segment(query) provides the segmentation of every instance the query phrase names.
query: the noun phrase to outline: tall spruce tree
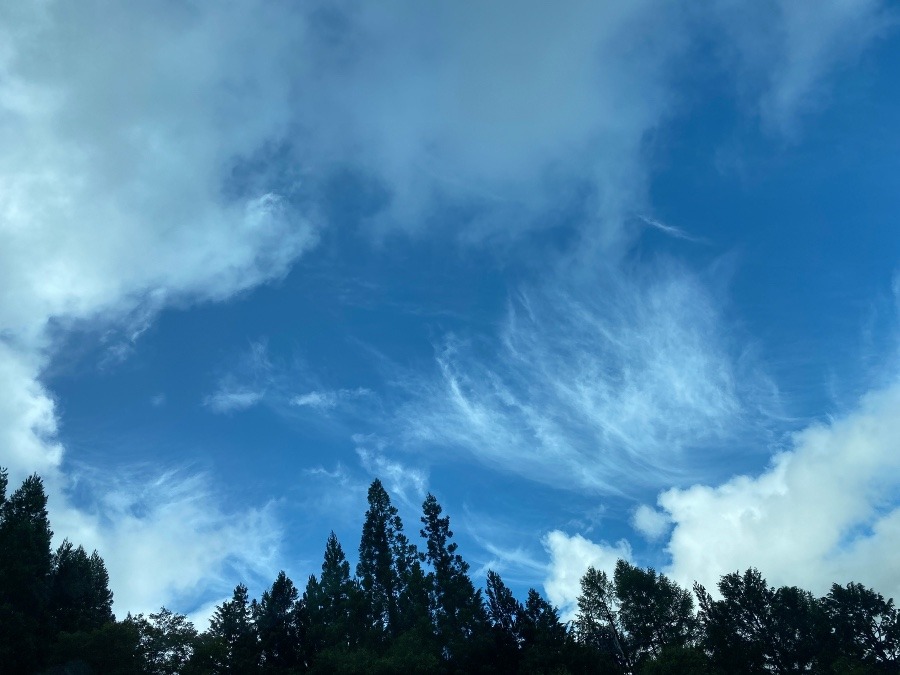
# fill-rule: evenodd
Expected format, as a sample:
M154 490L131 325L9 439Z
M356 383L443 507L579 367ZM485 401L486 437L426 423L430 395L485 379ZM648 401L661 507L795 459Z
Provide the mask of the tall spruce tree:
M218 606L210 621L209 636L213 642L212 657L214 672L221 674L235 674L252 673L257 670L260 657L259 641L253 621L252 611L247 586L240 584L234 589L232 598Z
M335 533L331 532L326 543L320 578L311 575L303 597L308 617L308 642L310 651L314 653L327 649L336 648L349 649L357 643L360 630L356 620L360 605L359 588L350 575L350 566Z
M253 602L252 607L254 621L260 641L260 661L263 673L288 673L300 668L303 663L303 641L302 628L305 624L302 603L298 603L298 592L292 581L281 571L270 589L264 592L259 602Z
M524 630L525 609L503 582L499 574L489 569L486 580L486 598L485 607L493 638L493 650L492 659L500 672L517 672L520 650L524 642Z
M442 509L434 496L429 493L424 501L421 536L426 539L426 551L422 558L432 567L432 611L436 639L442 656L459 667L464 668L483 655L490 642L487 620L480 591L476 590L468 574L469 565L457 552L458 545L451 541L453 534L449 526L449 517L442 516Z
M388 639L396 637L402 630L403 624L401 617L401 598L405 596L411 562L410 558L411 546L403 532L402 522L386 491L380 481L376 479L370 486L368 492L368 509L366 513L360 543L357 570L363 601L369 646L378 649L384 647Z
M74 547L68 540L64 541L53 555L50 588L50 609L55 631L73 632L94 630L115 619L112 610L113 595L109 588L109 578L104 562L95 550L89 557L82 546Z
M0 627L0 660L10 672L34 672L42 665L50 637L51 625L49 613L50 582L52 554L50 544L52 535L46 509L47 501L42 481L37 475L31 475L0 507ZM7 483L6 472L1 472L4 491Z

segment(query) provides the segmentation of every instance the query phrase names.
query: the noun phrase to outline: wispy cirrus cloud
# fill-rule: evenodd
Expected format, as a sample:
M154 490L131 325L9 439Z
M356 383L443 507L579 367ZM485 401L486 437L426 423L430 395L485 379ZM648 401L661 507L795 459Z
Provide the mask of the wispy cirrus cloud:
M559 487L618 494L633 487L669 484L682 478L685 470L721 463L724 442L751 430L763 408L774 403L772 387L747 350L730 332L718 302L698 277L677 266L660 264L652 275L595 274L574 285L568 282L524 290L511 300L509 311L497 334L468 340L449 336L436 355L437 377L413 384L410 401L400 408L399 423L406 441L465 448L484 463Z

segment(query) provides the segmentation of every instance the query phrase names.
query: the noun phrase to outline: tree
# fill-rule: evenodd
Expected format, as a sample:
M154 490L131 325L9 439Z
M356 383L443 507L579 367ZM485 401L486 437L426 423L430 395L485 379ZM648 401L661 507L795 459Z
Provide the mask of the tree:
M6 471L0 471L3 499L0 505L0 627L0 661L12 672L32 672L38 669L43 660L46 645L50 638L50 626L48 610L51 566L51 531L46 508L47 500L41 479L36 475L29 476L7 500L5 494L7 483Z
M449 526L449 517L441 517L442 509L433 495L429 493L424 501L421 534L426 540L426 552L421 558L431 566L433 576L431 609L438 646L445 659L452 660L460 665L472 660L482 650L486 648L487 636L487 621L480 593L474 586L468 575L469 566L457 552L458 545L451 541L453 534Z
M541 596L535 589L531 588L528 593L521 620L521 631L523 644L522 671L528 673L543 673L550 672L568 663L571 659L572 646L566 626L560 621L558 610Z
M771 588L756 569L750 568L742 575L736 572L723 576L718 584L722 600L714 600L700 584L694 584L700 607L699 617L704 630L704 645L716 667L726 672L740 674L809 672L817 665L825 636L822 631L824 623L820 606L812 595L795 587Z
M370 486L368 492L368 509L366 513L360 543L357 570L364 606L369 646L378 649L382 648L387 640L398 635L402 627L400 612L401 597L405 594L405 573L409 571L411 563L409 559L410 545L403 533L402 522L386 491L380 481L376 479Z
M262 672L269 673L286 673L302 665L302 627L303 623L302 606L298 601L298 592L292 581L281 571L270 589L264 592L259 603L253 602L252 607L254 621L260 642Z
M578 611L575 621L575 631L579 642L592 648L601 654L607 654L618 668L627 673L632 672L632 663L625 638L624 629L620 622L614 584L605 572L590 566L581 580L581 593L578 598Z
M493 661L503 666L505 671L516 672L521 648L524 642L525 609L495 571L489 570L487 574L485 593L486 597L485 607L493 638Z
M359 587L350 575L350 566L335 533L331 531L326 544L320 579L310 575L303 598L308 618L307 644L311 660L318 653L326 649L340 649L347 650L359 643L360 627L357 620L360 608L360 598Z
M231 673L235 674L250 673L257 669L260 656L259 642L253 620L247 586L240 584L234 589L232 599L219 605L210 621L209 635L213 641L211 658L216 673Z
M53 556L50 584L50 610L56 631L74 632L79 631L91 631L114 619L112 608L113 595L109 588L109 578L104 562L95 550L89 557L82 546L74 547L66 538Z
M900 659L900 617L892 599L885 599L882 595L857 583L849 583L845 586L834 584L822 603L829 625L829 659L848 668L853 665L896 670Z
M614 573L614 585L618 606L618 618L628 645L628 651L636 667L645 660L658 658L665 648L683 648L693 644L697 630L693 598L690 592L651 569L643 570L621 559L617 563Z
M177 675L182 672L193 654L197 633L193 625L184 615L172 612L163 606L159 612L150 614L148 619L140 615L133 618L129 616L125 621L131 621L138 626L140 637L140 652L144 661L147 675Z

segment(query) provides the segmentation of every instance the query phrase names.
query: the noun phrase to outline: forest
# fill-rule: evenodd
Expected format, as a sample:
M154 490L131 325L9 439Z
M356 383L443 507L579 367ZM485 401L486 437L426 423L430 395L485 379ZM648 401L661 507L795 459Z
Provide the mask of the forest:
M699 584L685 589L662 574L619 560L612 575L590 567L582 578L576 618L563 623L558 610L532 588L522 603L493 570L487 573L483 588L478 588L453 540L450 521L431 493L421 506L421 548L410 540L384 486L377 479L371 484L354 575L340 542L332 532L326 543L320 575L311 575L302 590L282 571L258 600L239 582L231 598L217 607L206 629L199 631L185 616L162 608L157 612L116 618L112 611L113 594L102 557L66 540L54 551L42 478L34 474L8 496L8 473L0 471L0 674L107 675L354 673L607 673L620 675L811 673L834 674L900 673L900 621L893 601L858 583L834 584L823 598L797 587L773 587L754 569L723 575L712 593Z

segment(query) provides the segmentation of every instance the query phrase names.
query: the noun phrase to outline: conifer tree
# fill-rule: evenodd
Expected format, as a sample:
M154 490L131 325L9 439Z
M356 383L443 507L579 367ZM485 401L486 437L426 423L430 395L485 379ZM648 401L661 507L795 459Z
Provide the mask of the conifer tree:
M380 481L375 479L368 490L368 508L365 517L359 550L357 573L362 595L370 646L381 648L389 638L395 637L401 632L402 626L400 613L401 599L405 595L410 563L410 544L403 533L402 522L386 491Z
M304 595L304 601L308 617L308 641L310 650L314 653L329 648L349 648L355 644L360 631L355 621L359 606L359 588L350 575L350 566L335 533L331 531L326 545L320 578L310 577Z
M461 666L487 646L487 618L485 614L480 591L476 590L468 574L469 565L457 552L458 545L451 541L453 534L449 526L449 517L441 517L442 509L435 497L429 493L424 501L421 534L425 539L427 548L423 558L431 567L433 576L431 609L434 622L435 633L441 654Z
M520 649L524 641L523 631L524 625L524 608L518 600L513 596L512 592L503 582L499 574L490 569L487 574L486 593L486 614L492 630L494 647L493 660L508 667L518 663ZM512 671L516 668L507 668Z
M298 602L298 592L292 581L281 571L270 589L264 592L259 602L252 603L252 612L260 643L260 661L263 673L287 673L301 666L302 662L303 639L302 628L304 624L302 604Z
M209 633L218 648L214 650L213 660L216 673L238 675L244 673L252 673L257 669L259 658L259 643L254 624L247 586L240 584L234 589L232 599L219 606L210 621Z
M109 588L109 578L104 562L95 550L89 557L82 546L75 547L66 539L53 555L50 588L50 609L54 624L54 630L68 632L96 630L106 623L114 620L112 609L113 595Z
M50 635L49 607L51 560L51 531L46 508L47 502L42 480L36 475L31 475L0 507L0 627L0 661L12 672L33 672L41 665ZM6 472L0 472L2 476L2 493L6 493Z

